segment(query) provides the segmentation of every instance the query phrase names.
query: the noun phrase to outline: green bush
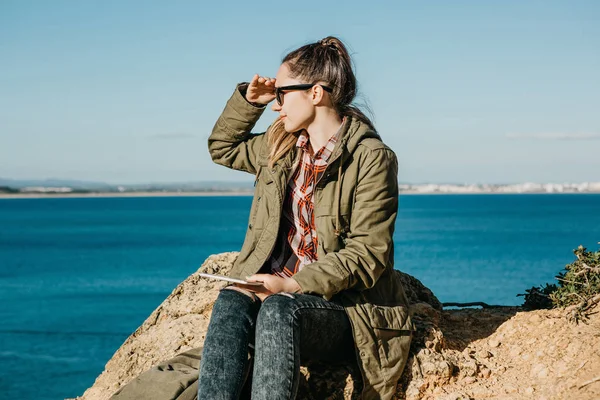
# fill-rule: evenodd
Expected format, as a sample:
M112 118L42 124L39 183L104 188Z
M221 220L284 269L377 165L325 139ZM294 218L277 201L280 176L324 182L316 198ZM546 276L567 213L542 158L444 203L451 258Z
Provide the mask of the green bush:
M527 289L525 294L519 294L516 296L524 296L523 308L527 310L546 309L553 308L553 304L551 299L550 294L557 290L557 286L554 284L546 284L546 287L534 287Z
M536 287L526 290L526 294L518 295L525 297L524 308L529 310L545 308L553 308L574 306L572 317L577 321L586 318L586 311L594 304L599 301L600 291L600 250L595 252L589 251L582 245L573 251L577 259L572 263L567 265L556 277L559 282L558 286L553 284L548 284L544 287Z

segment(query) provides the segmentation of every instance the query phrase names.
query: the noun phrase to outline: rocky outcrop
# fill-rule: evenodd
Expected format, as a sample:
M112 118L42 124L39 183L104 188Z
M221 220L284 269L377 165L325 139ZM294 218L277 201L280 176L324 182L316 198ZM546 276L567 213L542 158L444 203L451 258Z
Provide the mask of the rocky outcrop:
M411 354L397 391L398 399L443 399L448 400L489 398L502 399L561 399L565 398L600 399L600 363L600 318L598 313L592 314L588 324L575 325L567 322L561 310L524 312L519 308L472 309L444 311L432 292L413 277L399 272L402 277L411 302L418 331L411 346ZM150 367L179 353L203 345L212 307L219 291L226 283L206 280L194 273L175 289L170 295L126 341L109 361L104 371L80 399L91 400L107 399L119 388ZM303 377L299 391L299 399L357 398L360 391L360 375L353 364L336 368L321 364L311 364L301 367ZM233 252L210 256L199 269L210 273L227 274L238 254Z

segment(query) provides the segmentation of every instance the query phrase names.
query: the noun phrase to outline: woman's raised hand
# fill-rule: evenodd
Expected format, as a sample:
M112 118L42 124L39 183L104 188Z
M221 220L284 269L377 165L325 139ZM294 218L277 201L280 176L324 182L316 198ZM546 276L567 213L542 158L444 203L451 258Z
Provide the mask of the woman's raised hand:
M246 100L252 103L256 103L265 105L269 103L275 99L275 84L276 80L273 78L263 77L255 74L247 88L246 95Z

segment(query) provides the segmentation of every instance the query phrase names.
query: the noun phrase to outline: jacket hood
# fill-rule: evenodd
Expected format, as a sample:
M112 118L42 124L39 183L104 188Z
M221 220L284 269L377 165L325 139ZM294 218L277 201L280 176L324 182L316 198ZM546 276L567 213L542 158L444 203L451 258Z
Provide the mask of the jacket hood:
M372 138L381 141L381 138L379 134L365 123L354 117L348 117L346 120L339 146L335 149L330 160L330 162L336 158L341 151L343 154L344 148L349 154L353 153L361 141L368 138Z

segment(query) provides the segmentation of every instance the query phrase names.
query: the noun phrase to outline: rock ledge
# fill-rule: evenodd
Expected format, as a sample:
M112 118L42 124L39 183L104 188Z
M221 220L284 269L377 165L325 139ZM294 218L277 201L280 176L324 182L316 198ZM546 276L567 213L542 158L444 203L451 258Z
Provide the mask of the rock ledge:
M564 310L549 310L526 312L516 306L493 309L473 309L442 311L442 306L433 293L414 277L398 272L402 276L414 313L414 318L418 331L413 341L407 366L398 385L397 398L410 400L425 399L457 400L462 399L554 399L575 398L583 400L600 398L600 381L594 381L600 374L600 305L587 324L575 325L567 322ZM107 363L104 371L79 399L86 400L108 399L116 390L150 367L177 354L203 345L212 307L219 291L226 283L206 280L194 273L178 286L167 298L124 343ZM324 365L315 364L302 367L302 378L298 398L305 399L345 398L356 399L360 391L360 375L352 364L334 369ZM226 275L237 257L237 252L212 255L204 262L199 271Z

